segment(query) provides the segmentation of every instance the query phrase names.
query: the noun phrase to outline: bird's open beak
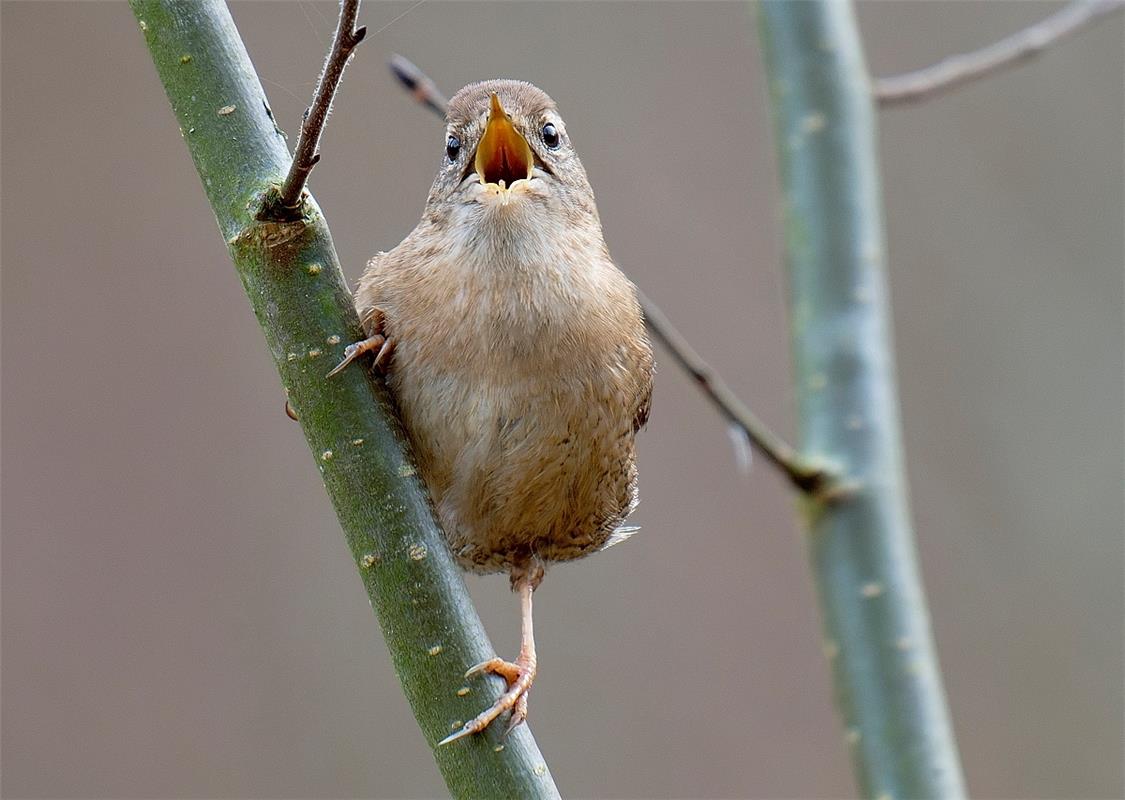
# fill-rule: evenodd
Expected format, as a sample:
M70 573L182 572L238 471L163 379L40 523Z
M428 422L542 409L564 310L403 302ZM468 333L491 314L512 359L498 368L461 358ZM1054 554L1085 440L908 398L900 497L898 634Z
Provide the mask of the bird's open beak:
M475 169L482 183L509 187L517 180L530 178L534 164L533 153L525 138L516 130L495 93L491 95L489 119L475 155Z

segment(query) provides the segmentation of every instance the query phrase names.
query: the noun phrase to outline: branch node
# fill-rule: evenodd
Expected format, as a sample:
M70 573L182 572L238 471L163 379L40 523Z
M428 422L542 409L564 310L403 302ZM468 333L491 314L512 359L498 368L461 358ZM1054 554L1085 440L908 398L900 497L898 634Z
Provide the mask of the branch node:
M792 471L786 472L794 486L798 489L812 502L822 506L832 506L846 502L855 496L861 488L861 482L845 479L838 468L825 463L810 461L795 462Z

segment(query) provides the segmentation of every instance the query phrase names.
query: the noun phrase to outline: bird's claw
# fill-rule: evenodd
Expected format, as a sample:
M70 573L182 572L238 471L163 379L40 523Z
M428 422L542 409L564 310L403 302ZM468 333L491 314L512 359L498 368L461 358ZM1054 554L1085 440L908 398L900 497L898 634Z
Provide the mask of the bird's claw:
M505 693L488 708L464 724L460 729L439 742L438 747L485 730L504 711L511 711L511 715L503 735L505 737L526 720L528 707L528 693L536 673L535 662L521 657L515 662L510 662L497 658L490 659L471 668L465 674L466 679L484 673L499 675L508 684Z
M516 728L526 720L528 709L528 692L526 691L518 697L515 705L512 710L508 723L503 734L504 739Z
M509 662L497 657L479 663L467 670L464 676L467 679L484 673L495 674L503 677L509 687L518 680L521 670L526 669L518 663Z
M467 723L462 728L438 742L439 747L469 736L479 732Z
M364 340L350 344L344 348L344 358L325 377L332 377L341 371L359 356L367 352L376 351L374 366L377 370L383 371L387 361L393 352L395 344L395 340L377 333Z

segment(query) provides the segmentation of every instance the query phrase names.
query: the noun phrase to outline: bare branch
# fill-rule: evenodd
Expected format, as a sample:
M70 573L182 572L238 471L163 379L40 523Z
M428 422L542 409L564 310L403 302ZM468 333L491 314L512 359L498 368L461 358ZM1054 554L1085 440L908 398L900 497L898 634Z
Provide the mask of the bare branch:
M832 496L837 477L824 466L807 463L792 447L763 423L734 393L697 353L672 324L659 307L638 290L638 294L649 330L660 342L681 368L685 370L725 419L745 432L752 444L758 448L767 459L783 472L794 486L804 492L826 499Z
M649 330L728 422L742 430L767 459L782 471L797 489L824 500L836 499L842 492L835 475L824 466L807 463L796 451L753 414L750 410L696 352L658 306L638 290L638 295ZM396 54L390 59L389 66L396 77L418 102L440 115L445 115L447 101L429 77L418 67L403 56Z
M854 7L852 3L763 0L756 5L781 184L791 314L801 322L790 327L802 452L824 454L854 486L846 502L802 508L810 566L823 616L823 639L860 798L968 798L938 664L917 557L908 499L892 343L883 226L883 202L878 170L876 117ZM832 135L808 136L808 120L819 117Z
M355 47L362 42L366 34L366 27L355 28L360 0L342 0L339 19L332 46L319 80L312 104L305 113L291 166L274 202L267 202L259 216L293 216L300 204L301 195L309 175L320 157L318 150L321 134L345 67Z
M916 71L873 81L873 93L879 106L886 107L922 101L1032 59L1067 36L1104 17L1125 8L1125 0L1077 0L1038 23L974 52L949 57L934 65Z

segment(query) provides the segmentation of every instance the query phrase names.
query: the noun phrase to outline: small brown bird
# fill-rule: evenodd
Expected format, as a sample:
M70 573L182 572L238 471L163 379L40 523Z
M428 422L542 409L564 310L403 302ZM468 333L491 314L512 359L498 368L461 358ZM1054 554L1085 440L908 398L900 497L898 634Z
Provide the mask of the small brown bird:
M449 101L444 157L419 224L396 249L371 258L356 291L356 306L369 338L350 346L336 372L364 352L376 352L375 365L385 371L452 552L462 567L478 572L507 572L522 601L522 640L515 663L494 658L471 669L468 674L493 673L507 681L506 694L441 744L481 731L506 710L512 711L508 731L526 719L528 690L536 674L531 598L549 563L580 558L622 540L632 531L619 526L638 503L634 436L648 418L654 361L634 287L609 258L591 187L552 99L524 81L496 80L466 86Z

